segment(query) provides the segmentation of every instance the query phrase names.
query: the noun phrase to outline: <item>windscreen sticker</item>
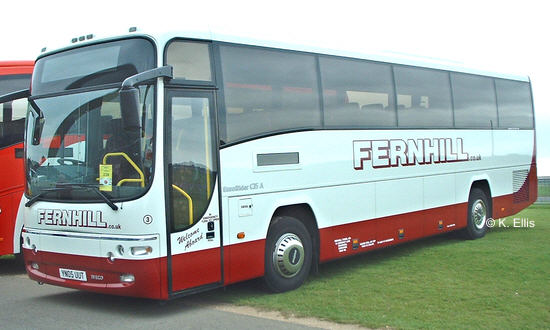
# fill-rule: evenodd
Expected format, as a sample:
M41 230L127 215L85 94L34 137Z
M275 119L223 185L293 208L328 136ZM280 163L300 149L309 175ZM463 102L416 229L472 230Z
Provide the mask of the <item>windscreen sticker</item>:
M113 178L112 165L109 164L107 165L100 164L99 167L100 178L99 183L100 183L99 188L99 190L104 191L108 191L108 192L112 191L112 180Z

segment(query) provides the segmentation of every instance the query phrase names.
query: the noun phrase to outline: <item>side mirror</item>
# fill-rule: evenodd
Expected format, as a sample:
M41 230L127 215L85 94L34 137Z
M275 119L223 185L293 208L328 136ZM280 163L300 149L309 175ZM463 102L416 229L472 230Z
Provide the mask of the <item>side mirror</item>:
M122 87L119 92L120 98L121 113L124 130L139 130L141 126L139 117L140 113L139 90L134 86L142 82L160 77L173 78L173 68L170 66L164 66L159 68L148 70L126 78L122 83Z
M42 111L33 99L28 100L30 106L29 108L32 114L32 116L27 115L27 121L33 120L34 121L32 137L32 145L40 145L41 136L45 120Z
M32 144L34 145L38 145L40 144L41 136L44 124L44 120L45 121L43 117L34 117L34 123L32 140Z
M120 98L121 114L124 130L139 130L140 126L139 111L140 106L139 95L139 90L135 87L127 87L120 90L119 92Z

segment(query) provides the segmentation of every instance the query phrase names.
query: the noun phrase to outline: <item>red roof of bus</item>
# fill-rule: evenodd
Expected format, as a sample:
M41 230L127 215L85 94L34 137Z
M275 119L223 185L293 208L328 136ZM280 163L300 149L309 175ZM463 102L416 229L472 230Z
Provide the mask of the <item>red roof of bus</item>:
M0 75L23 74L31 74L34 66L34 61L0 61Z

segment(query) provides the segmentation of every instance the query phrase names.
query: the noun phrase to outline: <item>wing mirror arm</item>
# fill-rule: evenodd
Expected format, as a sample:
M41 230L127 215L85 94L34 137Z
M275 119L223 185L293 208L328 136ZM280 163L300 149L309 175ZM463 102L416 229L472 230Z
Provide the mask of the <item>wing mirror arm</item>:
M161 77L173 79L173 67L169 65L149 70L136 74L127 78L123 81L121 90L123 90L131 88L138 84L148 80L155 79Z
M173 79L173 66L164 66L159 68L149 70L129 77L125 79L119 92L120 98L121 113L123 120L124 129L129 130L138 130L140 127L139 111L140 107L139 96L139 91L135 86L143 82L161 77Z

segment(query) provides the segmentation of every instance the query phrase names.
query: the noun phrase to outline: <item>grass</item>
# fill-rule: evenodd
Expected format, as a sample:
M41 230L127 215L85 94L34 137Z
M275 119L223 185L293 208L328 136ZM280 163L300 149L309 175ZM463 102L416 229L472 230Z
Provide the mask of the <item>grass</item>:
M550 325L550 205L535 205L506 220L507 228L494 228L482 239L470 241L463 240L454 235L446 235L434 237L321 265L319 273L311 276L305 284L297 290L281 294L272 294L258 288L259 281L246 282L206 294L227 302L271 310L277 310L287 315L308 316L344 323L353 323L368 327L421 328L546 328ZM512 228L514 217L526 219L535 223L535 228Z

